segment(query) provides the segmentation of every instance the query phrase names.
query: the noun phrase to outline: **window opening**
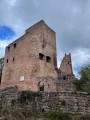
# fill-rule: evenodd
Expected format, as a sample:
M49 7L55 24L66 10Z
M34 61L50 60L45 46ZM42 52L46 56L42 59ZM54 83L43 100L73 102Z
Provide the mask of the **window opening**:
M46 58L46 62L50 63L51 61L51 59L48 55Z
M16 48L16 43L14 43L14 48Z
M66 78L66 76L64 76L63 79L64 81Z
M10 51L10 45L8 48L8 51Z
M15 58L13 56L13 61L15 61Z
M7 58L6 63L8 63L8 59Z
M39 53L39 59L42 60L44 59L44 55L41 53Z
M40 87L40 91L44 91L44 84Z

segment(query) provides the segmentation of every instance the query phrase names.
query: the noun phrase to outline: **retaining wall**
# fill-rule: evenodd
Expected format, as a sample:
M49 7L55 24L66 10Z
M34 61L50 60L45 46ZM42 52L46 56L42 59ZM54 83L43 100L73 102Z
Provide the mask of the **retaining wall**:
M35 112L36 111L40 113L41 111L42 113L42 110L46 112L53 110L64 110L62 111L66 113L79 114L90 114L90 94L83 92L84 93L80 92L40 92L39 94L41 95L37 96L30 100L29 101L27 100L26 109L32 112ZM1 90L0 97L0 105L5 104L12 105L12 100L16 100L16 103L23 107L24 103L20 103L19 99L24 99L20 97L24 94L25 94L25 91L19 91L16 89L8 89L10 90L2 91Z

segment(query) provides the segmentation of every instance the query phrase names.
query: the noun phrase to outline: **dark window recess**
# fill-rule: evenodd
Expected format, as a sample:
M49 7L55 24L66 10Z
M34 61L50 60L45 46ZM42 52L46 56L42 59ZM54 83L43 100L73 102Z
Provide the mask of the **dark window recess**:
M13 61L15 61L15 58L13 56Z
M48 83L48 88L50 88L50 85Z
M44 91L44 84L40 87L40 91Z
M66 76L63 76L63 80L67 79L66 78Z
M10 51L10 45L8 48L8 51Z
M69 65L69 60L68 63Z
M16 48L16 43L14 43L14 48Z
M39 53L39 59L42 60L44 59L44 55L41 53Z
M51 59L48 55L46 58L46 62L50 63L51 61Z
M7 58L6 63L8 63L8 59Z

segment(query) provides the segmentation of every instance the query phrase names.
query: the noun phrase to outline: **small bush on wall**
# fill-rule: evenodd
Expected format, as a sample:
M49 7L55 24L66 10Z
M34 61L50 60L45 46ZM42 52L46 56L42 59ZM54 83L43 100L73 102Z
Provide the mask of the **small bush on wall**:
M26 101L30 101L35 99L35 97L37 97L41 96L41 93L39 92L27 91L22 91L21 95L19 99L20 102L22 103Z
M62 100L64 101L61 101L61 105L65 106L66 105L66 101Z

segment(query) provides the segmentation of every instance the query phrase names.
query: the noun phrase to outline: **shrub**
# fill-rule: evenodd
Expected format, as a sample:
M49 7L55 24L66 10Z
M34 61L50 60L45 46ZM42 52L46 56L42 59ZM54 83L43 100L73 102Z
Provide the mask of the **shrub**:
M90 93L90 63L88 64L87 64L81 67L80 72L79 70L80 79L75 82L76 90L79 91L86 92Z
M64 101L61 101L61 105L65 106L66 105L66 101L62 100Z
M12 99L11 103L13 106L16 102L16 99Z
M90 115L78 115L76 116L72 116L73 120L90 120Z
M41 93L39 92L27 91L22 91L19 101L22 103L26 101L34 100L35 98L36 97L41 96Z
M46 112L45 111L43 107L42 109L42 113Z
M72 120L70 115L69 114L65 114L59 111L50 111L52 112L45 113L45 117L50 119L51 120Z

